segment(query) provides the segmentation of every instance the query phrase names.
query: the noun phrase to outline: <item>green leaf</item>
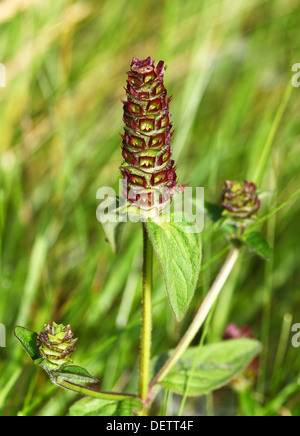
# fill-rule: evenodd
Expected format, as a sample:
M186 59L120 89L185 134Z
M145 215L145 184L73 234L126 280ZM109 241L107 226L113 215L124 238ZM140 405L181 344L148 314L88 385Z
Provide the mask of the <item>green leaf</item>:
M200 235L195 224L187 222L181 213L176 212L171 214L171 222L163 222L161 218L155 221L148 221L147 226L148 233L161 266L165 281L170 304L177 321L182 320L194 295L199 275L201 264L201 242ZM180 220L183 222L175 222Z
M135 412L141 410L142 406L141 402L138 398L134 399L135 398L121 401L110 401L102 400L91 398L86 397L76 402L69 410L69 416L133 416Z
M227 234L231 235L235 233L236 229L236 225L229 223L227 218L223 215L223 207L217 204L213 204L208 202L205 202L204 207L205 212L210 218L214 223L214 227L213 228L215 231L220 229L221 227Z
M270 246L261 233L257 232L252 232L247 235L245 242L248 247L258 255L263 258L267 260L271 258L273 254Z
M160 383L164 387L178 394L186 394L190 396L198 396L206 394L215 390L229 383L242 369L246 367L261 350L261 345L258 341L250 339L236 339L203 346L199 351L198 347L189 348L183 355L181 359L177 364Z
M223 208L220 205L207 202L208 201L205 201L204 206L205 213L209 216L212 221L215 222L219 221L222 217Z
M23 327L17 326L16 325L14 332L16 339L20 342L24 349L26 351L33 361L40 359L40 355L39 350L36 344L38 335L37 333L29 329Z
M108 222L104 223L101 223L104 231L106 240L109 244L114 254L116 254L119 250L121 242L122 232L125 225L126 224L121 222L115 223Z
M106 240L109 244L112 250L116 255L120 247L121 242L122 232L126 223L127 222L122 222L120 217L117 213L113 213L115 209L120 206L120 201L119 197L108 197L100 206L97 212L97 216L102 226L105 236ZM104 222L103 217L104 216L108 217L110 212L114 214L111 216L116 218L116 222L112 222L108 221Z
M56 372L55 370L55 376L67 381L69 381L73 383L95 383L99 381L91 375L86 369L75 365L67 365L62 368L58 371Z

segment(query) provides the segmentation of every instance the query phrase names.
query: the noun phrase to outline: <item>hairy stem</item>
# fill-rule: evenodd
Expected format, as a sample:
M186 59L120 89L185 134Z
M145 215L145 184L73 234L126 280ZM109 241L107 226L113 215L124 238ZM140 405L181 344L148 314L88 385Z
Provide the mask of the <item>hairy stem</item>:
M150 372L151 346L152 320L152 298L153 276L153 248L147 233L146 226L143 224L144 252L143 275L143 286L142 309L142 324L141 333L140 356L139 379L139 395L142 400L145 403L148 396ZM141 415L147 415L147 405L145 404L142 412Z
M80 394L91 397L101 399L115 401L122 401L127 399L137 398L137 396L132 394L128 394L114 393L99 391L83 386L81 386L65 380L59 380L54 381L55 385Z
M239 253L238 248L232 247L224 264L203 302L196 314L191 324L183 337L167 361L153 379L150 385L149 397L152 397L155 387L168 373L177 362L189 346L203 324L205 320L217 299L235 264L238 258Z

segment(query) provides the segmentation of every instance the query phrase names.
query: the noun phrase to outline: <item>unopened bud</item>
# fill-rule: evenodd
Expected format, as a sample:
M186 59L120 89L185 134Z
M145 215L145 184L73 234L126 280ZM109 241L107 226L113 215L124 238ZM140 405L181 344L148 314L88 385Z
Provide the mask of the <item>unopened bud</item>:
M45 325L45 330L38 335L37 340L37 346L39 350L41 357L46 360L42 363L52 370L60 368L64 364L72 363L71 356L75 350L75 345L78 340L73 338L73 333L72 333L70 325L66 326L62 324L57 325L54 321L53 324Z

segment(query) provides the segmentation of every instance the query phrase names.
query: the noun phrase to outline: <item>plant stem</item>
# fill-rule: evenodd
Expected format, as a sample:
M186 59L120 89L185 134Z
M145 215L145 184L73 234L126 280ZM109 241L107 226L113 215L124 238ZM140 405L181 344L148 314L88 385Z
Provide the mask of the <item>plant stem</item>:
M101 399L115 401L121 401L130 399L137 398L137 396L132 394L128 394L114 393L98 391L90 388L74 384L65 380L59 380L53 382L58 386L80 394L91 397Z
M239 252L238 248L232 247L222 268L210 289L187 331L169 358L157 374L153 379L150 385L150 389L149 393L151 398L153 394L155 386L166 376L173 366L177 363L181 356L189 346L203 324L205 320L217 299L234 266L238 258Z
M144 254L143 267L143 286L142 309L142 324L141 333L140 356L139 379L139 395L143 402L146 402L148 396L150 372L151 346L152 318L152 298L153 276L153 250L152 245L148 236L146 226L143 225ZM145 404L141 414L141 415L147 416L147 405Z

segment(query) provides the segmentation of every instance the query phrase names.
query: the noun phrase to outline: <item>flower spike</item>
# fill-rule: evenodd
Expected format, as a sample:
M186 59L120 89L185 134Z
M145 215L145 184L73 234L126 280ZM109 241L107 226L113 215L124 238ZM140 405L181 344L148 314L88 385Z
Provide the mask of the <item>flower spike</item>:
M172 153L170 141L173 134L172 129L172 124L170 120L169 105L171 98L167 98L167 92L165 88L163 79L166 68L162 60L156 66L149 56L145 61L133 58L128 76L126 92L128 100L124 102L124 135L122 135L122 153L124 161L120 169L123 176L124 195L128 202L142 210L148 211L154 208L161 211L169 204L173 195L178 187L175 164L172 158Z

